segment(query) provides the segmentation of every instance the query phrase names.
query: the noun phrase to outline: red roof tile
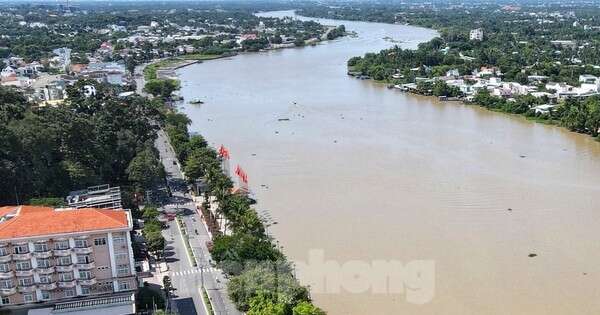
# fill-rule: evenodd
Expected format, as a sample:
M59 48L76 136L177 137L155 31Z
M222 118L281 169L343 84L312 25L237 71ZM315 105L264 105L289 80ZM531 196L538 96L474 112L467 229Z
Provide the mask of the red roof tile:
M5 216L5 215L10 213L14 211L19 207L15 206L2 206L4 207L0 207L0 217Z
M13 218L0 223L0 240L5 239L20 238L60 234L95 231L118 228L126 228L129 226L126 212L122 210L98 209L93 208L77 209L60 209L56 210L48 207L30 206L20 206L17 215ZM0 207L0 216L4 208L16 208L14 207Z

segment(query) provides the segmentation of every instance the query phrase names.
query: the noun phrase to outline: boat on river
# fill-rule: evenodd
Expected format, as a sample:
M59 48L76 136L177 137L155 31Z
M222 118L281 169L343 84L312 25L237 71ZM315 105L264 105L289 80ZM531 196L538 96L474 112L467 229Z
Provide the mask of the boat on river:
M191 100L188 102L191 104L201 104L205 103L201 100L197 98L195 98Z

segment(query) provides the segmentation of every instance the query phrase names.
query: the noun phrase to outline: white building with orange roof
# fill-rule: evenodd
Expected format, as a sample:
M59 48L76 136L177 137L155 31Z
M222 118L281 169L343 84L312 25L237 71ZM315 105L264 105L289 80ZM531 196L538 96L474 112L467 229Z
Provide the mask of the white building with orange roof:
M41 302L52 304L86 296L93 297L109 295L120 292L131 292L137 289L137 284L130 235L133 226L130 213L123 210L99 209L57 209L35 206L9 206L0 208L0 306L18 306Z

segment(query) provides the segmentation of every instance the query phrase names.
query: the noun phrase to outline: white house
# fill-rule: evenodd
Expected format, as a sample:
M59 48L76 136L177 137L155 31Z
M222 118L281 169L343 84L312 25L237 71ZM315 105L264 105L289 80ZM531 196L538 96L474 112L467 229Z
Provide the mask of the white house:
M599 78L595 76L591 75L584 74L579 76L579 82L584 83L596 84L600 83Z
M470 40L474 40L481 41L483 40L484 34L483 29L479 28L478 29L474 29L470 31L470 35L469 36Z
M457 69L451 69L446 72L446 76L449 77L456 77L460 76L459 70Z
M10 77L16 77L16 70L10 66L9 66L5 68L0 72L0 76L2 79L6 79Z

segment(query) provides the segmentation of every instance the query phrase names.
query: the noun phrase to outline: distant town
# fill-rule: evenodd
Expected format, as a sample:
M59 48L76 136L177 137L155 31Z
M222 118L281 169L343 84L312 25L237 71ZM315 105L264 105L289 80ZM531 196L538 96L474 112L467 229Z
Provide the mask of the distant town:
M134 70L136 65L162 60L162 66L183 61L189 63L231 55L241 52L251 52L311 45L344 35L344 29L324 26L310 21L304 22L289 18L261 18L242 8L237 8L233 11L182 8L154 9L148 10L142 6L127 6L123 10L106 10L105 6L93 7L36 5L20 5L0 11L0 56L4 63L0 76L0 86L20 88L29 101L41 106L60 104L66 97L66 87L81 79L89 79L120 87L123 96L135 90Z

